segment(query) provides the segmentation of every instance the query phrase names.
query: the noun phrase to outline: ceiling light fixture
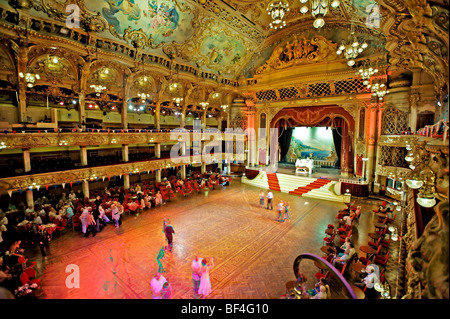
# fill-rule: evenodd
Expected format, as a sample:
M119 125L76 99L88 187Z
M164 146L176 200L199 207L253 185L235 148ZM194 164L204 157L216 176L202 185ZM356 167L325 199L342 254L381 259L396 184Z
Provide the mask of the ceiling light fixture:
M40 79L40 77L38 74L26 73L25 74L21 72L20 71L19 76L20 78L24 78L27 83L27 87L30 88L32 88L34 85L35 81Z
M341 1L337 0L299 0L303 5L300 9L300 13L305 14L310 10L312 15L315 19L313 23L313 26L318 29L323 27L326 24L324 19L328 12L330 7L335 8L339 7ZM309 1L310 8L306 5Z
M286 26L286 21L285 23L284 19L286 15L289 10L289 3L285 0L272 0L268 5L266 9L268 13L272 20L269 24L270 28L276 29L280 29Z

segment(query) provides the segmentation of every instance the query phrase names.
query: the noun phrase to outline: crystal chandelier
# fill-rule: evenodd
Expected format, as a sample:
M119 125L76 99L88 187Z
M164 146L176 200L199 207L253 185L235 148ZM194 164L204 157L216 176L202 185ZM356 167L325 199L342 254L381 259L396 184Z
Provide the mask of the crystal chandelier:
M286 23L284 19L286 15L289 10L289 5L287 1L285 0L274 0L269 3L267 8L265 8L272 20L273 21L269 24L270 28L276 29L280 28L280 29L284 27Z
M144 93L138 93L137 96L141 98L141 102L144 103L149 97L150 99L150 94Z
M178 107L180 104L182 100L183 102L183 98L181 97L175 97L174 96L173 101Z
M341 4L339 0L299 0L303 5L300 9L301 14L306 14L309 10L308 6L305 4L309 1L311 13L315 20L313 23L314 28L319 28L323 27L325 23L324 18L329 11L329 7L336 8Z
M342 40L341 43L336 52L339 55L343 53L345 58L349 61L347 61L348 66L352 66L356 63L354 59L368 47L368 43L364 40L361 44L358 40L353 31L352 31L347 40Z
M32 88L35 82L35 81L40 79L40 77L38 74L26 73L25 74L21 72L20 71L19 76L20 78L24 78L27 83L27 87L30 88Z
M229 105L221 105L221 107L225 112L227 110L228 106Z
M384 80L384 77L378 77L374 79L373 79L369 85L366 87L372 90L373 96L376 96L378 99L383 100L384 96L389 93L389 90L387 90L387 85Z
M96 93L96 96L100 96L102 92L102 91L106 89L106 87L102 85L90 85L91 89L92 87Z
M205 108L210 104L207 102L200 102L199 104L201 105L203 109L207 109Z
M379 71L377 70L379 69L371 67L369 60L366 60L360 67L357 73L355 74L360 75L363 81L363 85L368 86L370 83L370 78Z

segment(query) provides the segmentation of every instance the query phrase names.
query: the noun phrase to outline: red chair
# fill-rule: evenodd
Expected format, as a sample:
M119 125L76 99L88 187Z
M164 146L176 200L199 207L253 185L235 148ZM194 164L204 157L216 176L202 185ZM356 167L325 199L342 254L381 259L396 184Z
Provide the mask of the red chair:
M72 217L72 221L73 231L75 230L75 227L77 227L81 225L80 215L81 214L77 213Z
M331 245L334 241L336 233L334 232L331 237L325 237L323 238L325 246L326 245Z
M381 237L376 241L378 242L374 242L370 241L369 240L368 245L374 248L376 248L380 246L381 244L382 237L381 239Z
M41 280L39 279L30 279L30 277L27 272L23 272L20 276L20 281L22 285L29 284L31 284L30 285L35 283L36 284L39 286L41 282ZM34 269L30 268L28 268L32 270Z
M364 264L369 265L371 263L375 256L381 253L382 246L380 245L377 250L376 254L372 256L369 258L363 256L359 257L359 261L360 261Z
M388 218L390 217L386 218L386 222L387 224L391 224L395 221L396 217L396 214L394 214L393 218Z
M382 247L387 249L388 248L391 241L391 237L390 235L388 240L382 239L380 242L382 246Z
M389 257L389 250L386 255L386 256L379 255L375 255L374 263L383 267L385 267L388 261Z
M123 206L124 210L124 213L130 212L130 210L127 202L124 202L122 206Z
M64 218L62 218L59 223L56 227L56 230L59 231L60 234L62 234L62 231L66 228L67 224L67 220Z
M340 241L341 245L342 244L344 243L346 238L349 237L351 237L352 231L351 229L348 234L346 236L344 235L339 235L341 236Z

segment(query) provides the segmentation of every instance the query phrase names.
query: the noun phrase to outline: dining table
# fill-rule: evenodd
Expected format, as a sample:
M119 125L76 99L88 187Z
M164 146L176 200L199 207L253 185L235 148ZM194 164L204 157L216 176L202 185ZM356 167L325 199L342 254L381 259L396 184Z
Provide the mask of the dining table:
M326 245L327 246L322 246L320 249L322 252L328 255L332 254L336 254L336 249L330 246Z
M365 299L365 295L364 291L360 288L352 284L350 284L351 289L352 289L355 294L357 299ZM342 286L342 289L344 293L347 297L350 297L348 292Z
M324 271L329 269L326 265L321 263L317 261L314 261L314 265L318 268L319 268L320 272L323 273Z
M43 226L49 235L53 235L52 234L56 229L56 224L52 223L47 224L43 225Z
M357 262L356 263L352 263L351 262L350 267L356 274L360 275L359 274L365 273L366 265L362 264L364 263Z
M374 232L372 233L368 233L368 236L373 240L371 241L376 242L382 235L378 233Z
M369 260L369 255L372 255L376 253L377 251L373 248L370 246L360 246L359 248L362 252L366 253L366 256Z
M378 231L382 229L387 227L386 224L378 222L379 223L375 223L374 225L377 230Z

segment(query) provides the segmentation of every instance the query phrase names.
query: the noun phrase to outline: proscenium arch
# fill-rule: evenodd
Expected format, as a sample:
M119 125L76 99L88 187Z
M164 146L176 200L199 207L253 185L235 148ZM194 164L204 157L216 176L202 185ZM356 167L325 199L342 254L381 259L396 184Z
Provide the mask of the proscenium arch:
M333 119L338 118L342 118L347 125L350 131L355 132L355 121L351 115L344 109L336 105L332 105L330 106L323 106L301 107L296 107L284 108L277 113L272 119L270 124L270 128L275 128L277 123L281 120L291 120L294 126L296 125L313 126L322 122L327 118ZM310 120L303 121L305 118Z

